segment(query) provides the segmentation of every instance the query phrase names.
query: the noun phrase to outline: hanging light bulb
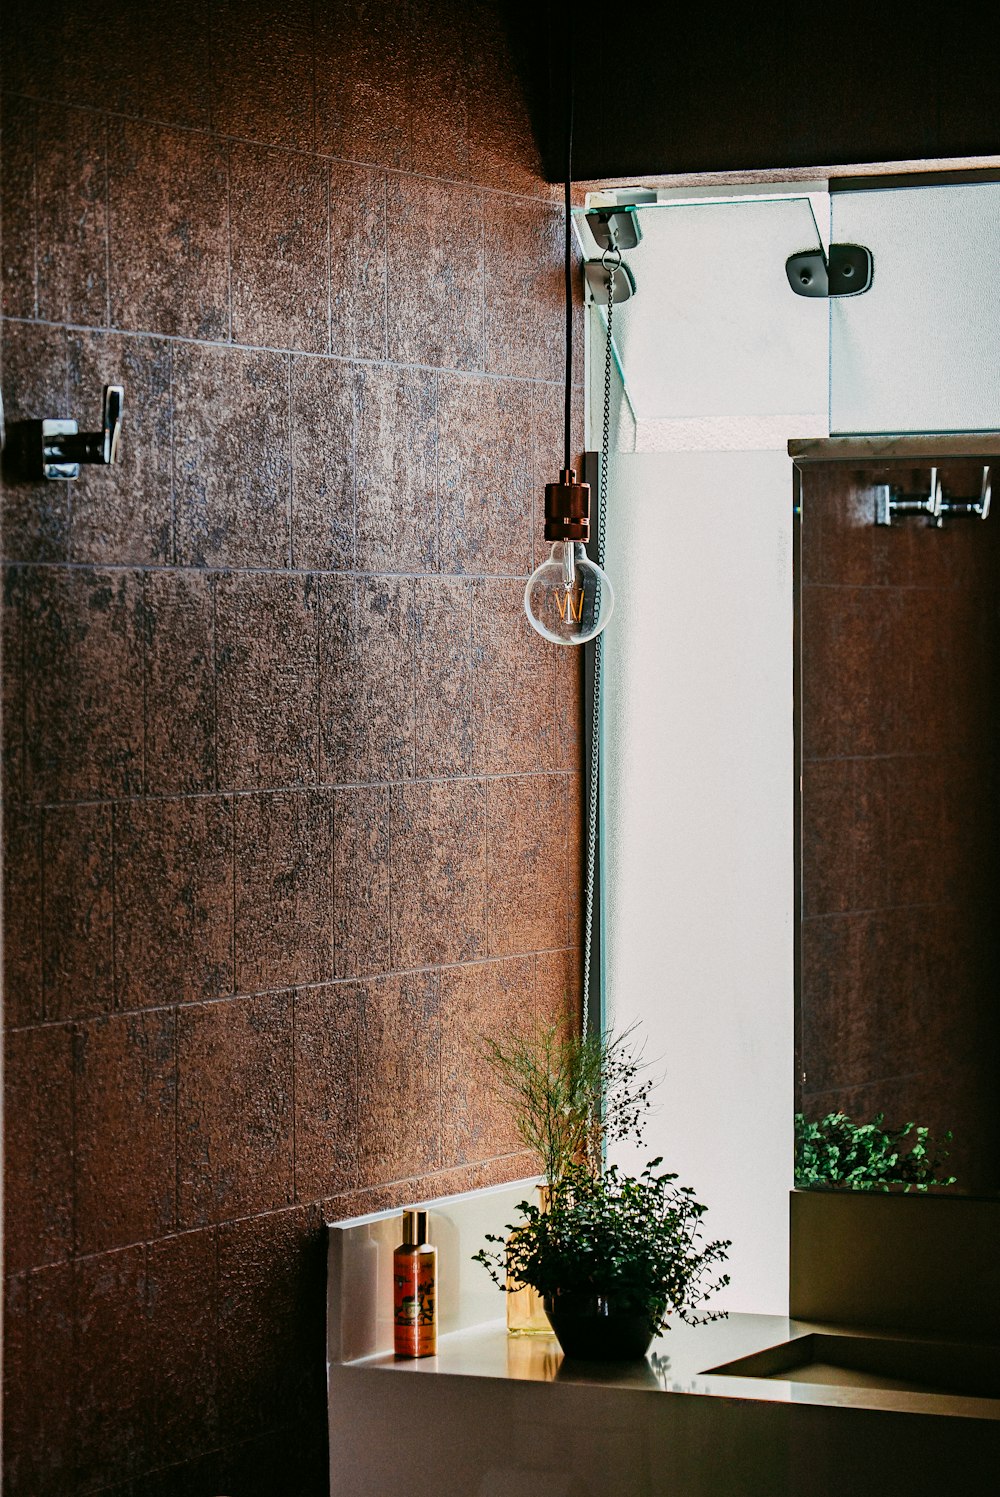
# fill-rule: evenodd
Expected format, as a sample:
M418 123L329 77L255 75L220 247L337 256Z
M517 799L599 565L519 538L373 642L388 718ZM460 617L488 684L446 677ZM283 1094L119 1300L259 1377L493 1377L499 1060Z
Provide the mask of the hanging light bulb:
M587 556L585 545L589 538L590 485L578 481L571 461L573 338L572 172L573 105L572 53L568 73L566 156L564 191L565 361L564 461L558 482L545 485L545 539L553 543L548 557L532 574L525 587L524 604L529 623L545 639L560 645L581 645L599 635L609 621L614 605L614 591L603 569Z
M569 467L562 469L558 483L546 485L545 538L553 542L548 558L532 573L525 588L525 610L531 626L546 640L561 645L581 645L598 636L610 619L614 605L614 591L605 571L587 556L585 544L589 537L590 486L577 481L576 471Z

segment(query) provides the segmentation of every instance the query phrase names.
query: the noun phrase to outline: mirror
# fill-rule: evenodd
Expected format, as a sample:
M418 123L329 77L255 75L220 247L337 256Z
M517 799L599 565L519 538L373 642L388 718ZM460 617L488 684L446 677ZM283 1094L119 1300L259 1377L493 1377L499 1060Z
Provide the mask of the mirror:
M880 1188L879 1177L955 1179L949 1190L981 1195L1000 1192L1000 939L996 914L1000 850L1000 788L996 749L1000 712L998 581L1000 577L1000 518L947 518L939 528L917 512L875 524L878 485L914 497L929 492L930 466L915 468L912 459L864 467L845 462L818 462L799 471L797 711L800 771L796 1075L798 1185L828 1187L850 1148L854 1188ZM946 498L974 498L981 490L983 461L944 461L938 472ZM949 1154L939 1165L919 1152L922 1142ZM834 1115L870 1129L857 1135L846 1122L826 1122ZM890 1170L886 1152L900 1155Z

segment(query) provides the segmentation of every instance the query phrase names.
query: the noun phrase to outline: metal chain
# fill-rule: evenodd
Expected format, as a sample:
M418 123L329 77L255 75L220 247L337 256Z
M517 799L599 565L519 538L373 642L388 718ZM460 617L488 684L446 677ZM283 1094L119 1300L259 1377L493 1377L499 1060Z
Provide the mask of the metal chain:
M599 757L603 636L602 632L594 639L591 749L587 812L587 846L583 967L582 1014L584 1035L590 1031L591 954L593 939L593 913L595 892L599 797ZM604 381L603 423L600 471L598 477L598 501L596 523L596 548L598 565L603 568L605 562L607 499L611 410L613 354L613 319L615 278L622 254L616 249L605 252L602 262L608 271L607 335ZM609 254L616 257L609 263Z

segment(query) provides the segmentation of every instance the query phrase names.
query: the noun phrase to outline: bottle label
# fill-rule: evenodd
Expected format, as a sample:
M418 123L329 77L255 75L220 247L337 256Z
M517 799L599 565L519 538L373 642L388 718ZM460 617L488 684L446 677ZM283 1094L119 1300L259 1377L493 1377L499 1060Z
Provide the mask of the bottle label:
M394 1339L395 1353L400 1356L418 1357L436 1354L437 1321L435 1270L434 1254L429 1253L414 1253L398 1256L394 1263Z

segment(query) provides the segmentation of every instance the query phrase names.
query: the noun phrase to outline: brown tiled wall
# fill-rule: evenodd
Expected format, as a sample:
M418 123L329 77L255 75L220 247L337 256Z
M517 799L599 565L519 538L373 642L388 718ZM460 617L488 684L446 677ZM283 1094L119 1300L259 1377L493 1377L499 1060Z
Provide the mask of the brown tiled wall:
M930 474L900 465L856 471L831 463L804 472L802 509L802 934L799 1099L810 1118L838 1109L867 1121L880 1110L893 1125L913 1121L955 1133L950 1163L961 1187L974 1192L1000 1190L1000 1026L996 998L1000 980L997 893L1000 870L1000 787L997 746L1000 717L997 586L1000 575L1000 519L956 521L937 531L918 518L875 528L873 485L886 481L908 492L926 491ZM978 495L982 466L961 462L941 471L946 489L958 498Z
M117 1497L292 1497L325 1491L322 1219L518 1176L532 1168L488 1091L479 1036L576 999L579 898L579 661L538 641L521 615L521 590L540 549L538 495L561 461L561 217L539 170L499 11L488 2L177 0L168 5L7 0L3 36L3 391L8 422L70 414L93 426L103 380L126 385L123 463L66 485L5 480L3 491L7 1381L5 1492L42 1497L113 1491Z

